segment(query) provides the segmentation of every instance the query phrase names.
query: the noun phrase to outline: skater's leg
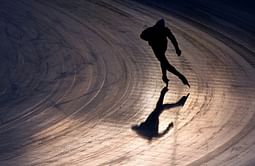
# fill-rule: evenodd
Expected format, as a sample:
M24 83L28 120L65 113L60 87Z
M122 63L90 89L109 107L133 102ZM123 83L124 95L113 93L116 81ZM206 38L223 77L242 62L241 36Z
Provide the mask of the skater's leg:
M178 71L177 71L175 67L174 67L170 64L169 63L166 58L164 61L165 62L162 62L166 69L170 72L177 76L183 83L184 84L189 86L190 87L189 83L188 82L188 81L185 76Z
M162 72L162 79L166 84L167 87L168 85L169 79L167 77L167 72L166 74L167 69L165 65L163 64L165 63L160 63Z
M168 85L169 79L167 77L166 70L167 72L167 67L165 63L164 62L166 59L165 54L167 47L167 45L166 45L162 47L152 47L153 50L156 57L160 62L162 73L162 79L166 84L167 87Z

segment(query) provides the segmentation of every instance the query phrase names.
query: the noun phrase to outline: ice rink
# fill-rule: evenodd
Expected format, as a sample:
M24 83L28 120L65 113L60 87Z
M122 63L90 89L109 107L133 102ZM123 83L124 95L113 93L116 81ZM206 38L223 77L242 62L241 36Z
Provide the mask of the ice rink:
M139 2L128 0L10 0L1 0L0 5L0 159L0 166L56 166L111 166L178 166L190 165L219 166L255 166L255 160L255 57L254 19L248 12L238 11L217 2L209 4L196 0L198 4L175 5L166 8L160 4ZM184 96L190 94L184 106L165 110L159 117L159 131L163 131L171 121L175 125L162 137L149 140L136 133L131 127L145 121L155 107L162 89L165 85L161 79L160 66L149 45L140 38L140 33L161 18L165 19L167 25L173 32L183 53L179 58L170 42L168 44L167 57L170 63L186 76L191 86L187 87L175 76L169 73L169 90L164 97L164 103L174 103Z

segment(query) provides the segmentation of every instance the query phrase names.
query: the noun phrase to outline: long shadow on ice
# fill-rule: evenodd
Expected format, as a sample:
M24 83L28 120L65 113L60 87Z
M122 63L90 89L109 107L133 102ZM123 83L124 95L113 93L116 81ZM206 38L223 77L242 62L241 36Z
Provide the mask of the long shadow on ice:
M169 88L165 87L161 90L161 93L156 105L156 108L151 113L146 120L138 125L133 125L131 128L140 136L150 141L154 138L158 138L163 136L168 133L168 132L173 126L173 122L169 123L168 127L163 131L161 132L159 132L159 117L162 112L167 109L170 109L176 107L183 106L185 103L189 95L189 94L180 98L176 103L167 104L163 104L164 97Z

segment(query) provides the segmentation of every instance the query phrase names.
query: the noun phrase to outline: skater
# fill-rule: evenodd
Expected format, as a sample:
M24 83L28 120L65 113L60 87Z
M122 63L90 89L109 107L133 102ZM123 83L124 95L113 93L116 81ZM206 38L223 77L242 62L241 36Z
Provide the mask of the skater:
M165 87L161 90L161 93L155 108L153 112L149 115L147 119L139 125L136 125L132 126L132 130L136 131L138 134L145 138L149 140L152 140L152 138L156 138L164 136L173 126L173 125L172 121L168 126L163 132L159 133L158 131L159 121L159 117L162 112L166 109L169 109L174 107L183 106L185 103L189 95L189 93L187 96L183 96L178 102L170 104L163 104L164 97L169 88Z
M167 37L170 39L174 47L175 47L176 53L179 57L181 55L181 51L179 48L177 41L175 37L172 33L169 28L165 27L165 24L164 19L161 19L153 26L146 29L142 32L140 36L143 40L148 41L149 45L151 46L154 53L157 58L160 62L162 73L162 79L166 84L168 87L168 82L169 80L166 73L167 70L177 76L182 81L184 85L190 86L187 79L170 64L167 59L165 55L165 53L167 49Z

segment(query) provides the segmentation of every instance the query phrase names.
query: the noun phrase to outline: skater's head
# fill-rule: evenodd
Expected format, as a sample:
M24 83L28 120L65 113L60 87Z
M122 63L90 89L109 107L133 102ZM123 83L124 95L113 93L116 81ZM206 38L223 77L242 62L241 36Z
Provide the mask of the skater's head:
M165 27L165 23L164 19L159 19L161 20L158 20L154 26L157 27L161 28Z

